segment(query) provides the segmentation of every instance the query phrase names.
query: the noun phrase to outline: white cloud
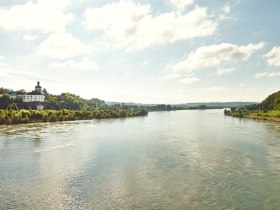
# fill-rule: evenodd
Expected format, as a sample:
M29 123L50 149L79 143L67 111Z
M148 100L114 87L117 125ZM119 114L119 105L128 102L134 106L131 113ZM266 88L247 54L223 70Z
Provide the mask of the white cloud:
M271 77L275 77L280 76L280 72L263 72L261 73L257 73L255 76L255 78L259 79L257 78L262 78L267 77L265 78Z
M80 61L70 60L69 60L62 62L56 62L49 64L50 67L55 68L69 69L80 70L96 70L97 68L97 64L93 61L87 58L85 58Z
M139 49L151 46L150 45L171 43L176 41L208 36L213 34L216 30L217 24L210 19L207 13L207 8L197 6L188 13L184 14L173 12L168 12L153 16L151 13L150 5L144 5L131 1L122 1L115 3L111 3L99 8L90 8L85 11L84 15L85 19L83 23L84 27L88 30L103 31L106 40L114 44L130 49Z
M148 65L149 61L150 60L146 60L144 61L143 61L141 65L144 66Z
M75 37L71 34L66 33L63 33L59 34L51 34L46 40L41 43L38 49L37 54L39 56L47 56L53 58L64 59L69 58L83 54L89 53L90 52L90 48L84 44L77 38Z
M189 85L200 81L202 79L195 77L191 77L189 78L185 78L178 81L178 83Z
M224 87L221 87L215 86L213 87L209 87L203 88L200 90L208 92L217 91L223 91L230 90Z
M221 64L234 62L245 61L249 59L254 52L263 48L265 43L261 43L255 44L251 44L239 46L232 44L224 43L217 45L204 46L199 48L187 55L187 57L171 67L173 71L183 71L190 72L197 69L219 67Z
M16 5L10 8L0 7L0 26L6 30L18 30L39 31L44 33L55 32L65 32L65 26L72 22L74 18L74 14L64 14L63 10L70 2L70 0L38 0L36 3L32 1L28 1L28 2L24 4Z
M219 15L217 21L219 22L219 26L224 27L230 26L229 25L229 24L231 25L232 23L237 21L237 18L233 16L231 16L231 5L227 4L225 4L221 9L221 11L217 12L217 15Z
M216 73L217 76L221 76L225 74L228 74L234 71L235 70L237 69L234 68L221 68L217 70Z
M7 71L12 70L11 66L5 63L1 62L0 63L0 71L1 73L5 72L9 72Z
M182 74L178 74L174 73L176 74L172 73L174 74L169 74L162 77L159 79L166 80L176 79L182 76L180 75Z
M227 14L230 13L231 8L230 7L229 5L225 5L223 8L223 12Z
M194 0L170 0L171 4L175 7L180 10L182 10L186 7L193 4L194 2Z
M264 56L266 59L267 57L267 62L269 66L280 66L280 47L274 47L271 51Z
M1 77L9 77L13 79L19 80L21 79L26 80L30 80L34 81L41 80L48 82L62 82L62 80L51 78L53 77L43 76L41 73L40 75L38 74L29 73L29 72L15 70L11 65L4 63L0 63L0 71Z
M36 40L38 37L39 36L29 34L25 34L24 36L23 34L23 38L22 36L23 40L30 41Z

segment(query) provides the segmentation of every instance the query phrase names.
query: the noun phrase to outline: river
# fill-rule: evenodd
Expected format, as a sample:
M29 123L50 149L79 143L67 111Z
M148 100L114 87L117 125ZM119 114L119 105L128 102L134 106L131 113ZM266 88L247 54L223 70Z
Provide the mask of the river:
M278 209L280 205L280 123L258 121L228 117L223 115L223 110L154 112L145 117L52 123L43 123L7 126L0 126L0 209L153 209L264 209Z

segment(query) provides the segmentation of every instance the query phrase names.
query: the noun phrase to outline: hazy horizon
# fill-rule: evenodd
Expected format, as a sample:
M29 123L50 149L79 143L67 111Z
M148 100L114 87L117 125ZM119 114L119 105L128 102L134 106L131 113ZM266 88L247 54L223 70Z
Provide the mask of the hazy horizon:
M33 90L37 80L40 80L42 87L52 94L67 92L73 93L85 98L99 98L106 101L152 104L173 104L199 102L260 102L272 93L279 90L280 66L280 46L279 42L280 30L278 20L280 2L275 0L268 2L248 0L231 1L171 0L158 1L136 0L93 1L85 0L74 1L68 0L49 0L25 1L15 0L11 1L0 1L0 36L1 40L0 59L0 87L15 89Z

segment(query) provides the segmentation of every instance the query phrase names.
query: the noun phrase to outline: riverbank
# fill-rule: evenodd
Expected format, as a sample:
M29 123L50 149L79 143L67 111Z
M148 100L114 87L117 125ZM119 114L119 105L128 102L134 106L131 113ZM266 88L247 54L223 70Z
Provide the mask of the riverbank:
M227 110L226 112L225 110L225 115L234 117L250 119L259 120L271 121L276 122L280 122L280 111L231 111Z
M7 124L20 124L40 122L45 122L68 121L83 120L98 119L121 118L141 116L145 116L149 114L145 109L123 110L114 109L110 110L98 110L98 109L90 111L82 110L63 110L44 110L40 111L36 110L0 110L0 125Z

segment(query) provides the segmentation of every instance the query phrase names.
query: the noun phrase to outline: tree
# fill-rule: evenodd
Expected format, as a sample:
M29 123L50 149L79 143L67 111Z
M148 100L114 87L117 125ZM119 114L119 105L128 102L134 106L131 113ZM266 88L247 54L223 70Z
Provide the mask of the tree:
M6 94L5 94L1 97L0 98L0 109L5 109L10 105L11 101L10 96Z
M46 88L43 88L42 90L42 94L47 95L48 95L48 90L47 92Z
M233 112L237 111L236 110L236 107L232 107L230 111Z
M47 119L51 122L56 122L57 121L57 117L55 113L52 113L49 117L49 119Z
M17 112L18 108L17 105L14 103L11 104L11 106L10 104L8 109L11 110L16 110Z

